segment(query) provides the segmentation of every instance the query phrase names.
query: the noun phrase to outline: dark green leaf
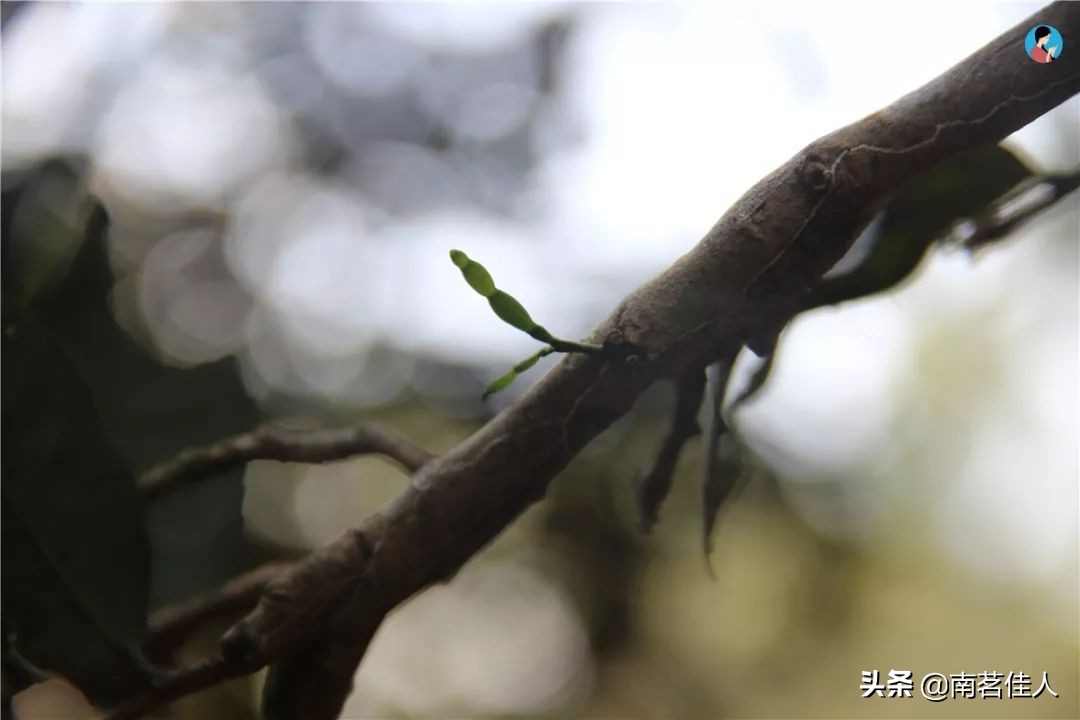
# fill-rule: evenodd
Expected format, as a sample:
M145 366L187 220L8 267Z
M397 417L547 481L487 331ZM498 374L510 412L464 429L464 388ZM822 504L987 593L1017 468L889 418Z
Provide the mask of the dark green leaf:
M717 438L708 458L702 486L703 529L703 539L706 555L711 554L713 534L719 510L732 494L742 475L743 469L742 452L739 441L727 430Z
M24 306L63 278L77 250L81 237L82 216L88 210L89 200L81 174L86 169L77 161L53 159L13 175L5 175L2 207L3 281L4 302Z
M113 315L115 280L109 263L106 240L107 216L99 207L85 229L86 237L63 280L35 299L33 310L70 357L93 396L106 431L131 468L142 472L192 445L202 445L252 428L260 422L261 415L246 390L233 357L188 368L172 367L160 362L148 345L146 330L135 322L123 330ZM246 569L259 560L250 538L245 534L241 510L244 490L240 470L156 501L148 510L155 569L151 598L152 607L212 588ZM227 280L223 257L219 278ZM193 518L197 518L198 532L191 533Z
M730 353L708 368L709 402L704 446L705 458L702 482L703 529L703 542L707 565L711 574L708 558L711 552L711 542L718 514L723 504L731 495L742 473L742 447L730 431L724 419L723 404L731 376L735 355Z
M660 508L669 493L673 483L676 464L686 442L701 432L697 420L706 385L706 374L702 368L688 370L675 384L676 397L669 431L665 437L659 450L648 470L638 479L637 494L641 530L648 533L657 522Z
M136 651L145 629L149 580L149 549L142 508L131 474L105 437L89 393L61 350L43 331L25 322L6 328L3 343L2 574L4 587L3 616L5 629L14 635L13 646L32 664L70 678L95 704L109 704L149 688L149 675Z

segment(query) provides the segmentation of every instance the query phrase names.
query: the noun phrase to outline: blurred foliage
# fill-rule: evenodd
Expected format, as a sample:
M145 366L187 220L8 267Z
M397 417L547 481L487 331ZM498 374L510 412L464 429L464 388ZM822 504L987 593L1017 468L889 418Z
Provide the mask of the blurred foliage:
M909 277L933 243L944 238L947 230L956 222L976 215L993 201L1033 174L1032 170L1012 152L1000 145L988 145L959 155L914 178L890 200L884 210L880 228L867 233L864 241L855 244L845 259L811 291L807 309L844 302L891 289Z
M85 382L100 413L105 433L120 451L128 467L142 471L190 445L209 442L253 427L261 416L240 381L233 359L187 368L170 367L157 360L145 345L119 326L113 312L114 274L107 255L108 220L103 209L87 196L78 165L54 159L30 174L5 179L4 230L5 312L21 306L57 339ZM243 533L240 512L243 492L238 473L231 473L156 504L149 510L148 525L153 544L153 605L208 588L236 574L259 558Z
M149 591L150 549L143 520L143 509L127 467L106 439L90 395L58 346L33 322L15 321L5 324L3 340L3 533L4 633L17 652L38 667L69 677L97 704L111 704L149 687L150 681L138 651L145 628Z
M987 145L964 153L916 176L892 197L877 217L836 264L809 292L802 312L861 299L888 292L915 278L920 264L931 249L947 240L948 231L958 223L979 215L1035 172L1003 145ZM730 407L733 412L760 392L769 378L779 343L779 336L751 340L747 345L762 359L748 383L738 393Z

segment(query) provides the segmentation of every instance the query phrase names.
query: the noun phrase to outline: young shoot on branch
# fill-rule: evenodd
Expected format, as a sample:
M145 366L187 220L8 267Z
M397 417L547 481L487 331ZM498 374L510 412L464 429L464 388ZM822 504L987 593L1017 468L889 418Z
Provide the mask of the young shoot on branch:
M491 308L500 319L546 345L537 352L514 366L510 371L493 381L486 389L483 395L484 399L506 388L522 373L528 370L541 358L554 352L574 352L596 355L603 353L603 346L561 339L554 336L544 327L533 320L521 303L512 296L497 288L489 272L479 263L471 259L462 251L453 248L449 253L452 261L461 271L467 283L479 294L487 299Z

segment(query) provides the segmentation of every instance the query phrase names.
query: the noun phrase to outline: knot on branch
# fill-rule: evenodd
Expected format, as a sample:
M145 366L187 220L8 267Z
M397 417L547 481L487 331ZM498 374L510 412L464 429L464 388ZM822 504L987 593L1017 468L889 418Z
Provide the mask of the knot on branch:
M369 577L375 546L362 528L356 528L347 532L303 562L293 565L271 582L264 591L260 603L250 614L227 631L220 641L222 655L236 662L260 665L290 649L303 644L303 638L313 636L333 621L335 612L345 606L344 599L350 597Z
M833 180L833 167L835 159L822 152L810 152L801 162L797 170L800 181L814 191L823 191L831 185Z

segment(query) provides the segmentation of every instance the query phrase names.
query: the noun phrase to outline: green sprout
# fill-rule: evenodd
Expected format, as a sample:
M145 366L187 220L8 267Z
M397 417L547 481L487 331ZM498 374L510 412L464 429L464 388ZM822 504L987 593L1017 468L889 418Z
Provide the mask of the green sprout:
M452 261L461 271L467 283L479 294L487 299L491 308L500 319L546 345L537 352L514 366L510 371L493 381L484 392L483 399L508 387L519 375L532 367L539 359L555 352L597 354L604 350L598 345L565 340L555 337L544 327L533 320L521 303L512 296L497 288L489 272L479 263L471 259L462 251L454 249L449 252Z

